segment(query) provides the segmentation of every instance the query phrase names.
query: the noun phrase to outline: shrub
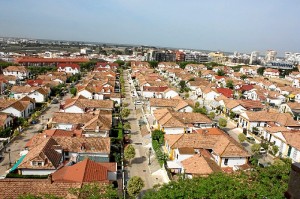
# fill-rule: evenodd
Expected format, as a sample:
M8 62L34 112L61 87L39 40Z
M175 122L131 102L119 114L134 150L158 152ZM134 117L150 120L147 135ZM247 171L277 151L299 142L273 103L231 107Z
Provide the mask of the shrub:
M219 121L219 126L222 127L226 127L227 125L227 120L223 118L220 118Z

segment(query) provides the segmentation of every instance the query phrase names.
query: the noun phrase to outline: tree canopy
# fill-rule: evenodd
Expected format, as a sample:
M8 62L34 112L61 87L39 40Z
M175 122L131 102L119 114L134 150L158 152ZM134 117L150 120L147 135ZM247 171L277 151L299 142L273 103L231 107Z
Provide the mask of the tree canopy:
M264 72L265 68L266 67L261 67L257 69L257 73L262 76Z
M135 148L131 145L129 145L125 147L124 152L124 158L128 160L129 160L135 157L136 153L135 155Z
M226 198L232 198L237 199L241 198L245 199L260 198L284 198L283 193L287 190L290 168L290 161L284 160L281 164L277 164L264 168L255 167L252 171L244 172L237 172L233 174L220 173L216 173L206 177L196 177L192 179L181 179L177 181L171 181L170 183L155 187L151 190L147 191L143 198L144 199L165 198L163 199L184 198L209 198L213 199Z
M138 195L145 185L144 186L144 182L140 177L136 176L133 176L133 177L129 179L127 186L127 190L128 194L132 197L136 197Z

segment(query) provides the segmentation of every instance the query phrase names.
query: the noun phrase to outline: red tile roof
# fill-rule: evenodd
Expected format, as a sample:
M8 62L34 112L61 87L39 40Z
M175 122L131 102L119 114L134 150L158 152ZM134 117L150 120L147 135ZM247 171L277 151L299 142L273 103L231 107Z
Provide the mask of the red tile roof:
M233 97L233 91L231 89L227 88L219 88L215 89L218 90L216 91L222 94L226 97L231 98Z
M90 60L86 58L41 58L27 57L23 57L25 58L20 58L15 61L18 63L50 63L78 63L87 62Z
M84 160L71 166L66 166L58 170L52 174L52 180L55 182L78 182L82 183L85 182L96 182L94 181L108 182L108 172L110 171L115 172L116 170L116 163L107 163L103 164L101 163L97 163L87 158L87 159Z
M253 89L254 88L253 85L242 85L239 90L244 91L248 91Z
M39 79L33 80L29 79L31 80L27 80L27 84L31 86L35 86L42 85L43 84L43 80Z

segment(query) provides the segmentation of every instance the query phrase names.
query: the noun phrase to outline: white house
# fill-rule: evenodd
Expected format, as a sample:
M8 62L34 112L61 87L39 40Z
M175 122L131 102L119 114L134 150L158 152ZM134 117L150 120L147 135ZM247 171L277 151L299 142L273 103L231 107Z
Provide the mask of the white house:
M248 159L251 155L240 145L236 142L231 139L223 132L217 128L210 128L206 129L199 129L194 132L190 134L186 133L181 135L171 135L165 134L165 143L164 148L166 153L168 154L171 161L176 161L179 159L183 159L183 161L190 157L189 154L180 157L178 152L183 149L188 148L192 148L196 152L209 157L220 167L225 168L227 167L232 168L239 166L244 165L248 163ZM196 165L201 166L202 165Z
M18 99L22 98L26 96L30 97L30 98L35 100L35 102L39 103L43 103L47 101L50 94L50 89L46 88L39 87L21 86L13 86L11 90L11 92L13 95L14 99Z
M58 63L57 70L59 72L65 72L70 74L74 74L72 75L79 73L80 73L80 66L78 64L74 64L60 63L59 65Z
M273 145L277 146L279 150L278 149L278 153L274 155L284 157L291 158L293 162L300 162L300 145L299 147L300 139L300 132L298 131L292 131L284 127L267 127L262 129L262 135L266 141L267 141ZM272 146L270 146L268 150L272 150Z
M27 78L29 75L29 71L23 66L8 66L7 68L3 69L3 73L5 76L9 76L11 75L17 77L17 78L22 80L23 79Z

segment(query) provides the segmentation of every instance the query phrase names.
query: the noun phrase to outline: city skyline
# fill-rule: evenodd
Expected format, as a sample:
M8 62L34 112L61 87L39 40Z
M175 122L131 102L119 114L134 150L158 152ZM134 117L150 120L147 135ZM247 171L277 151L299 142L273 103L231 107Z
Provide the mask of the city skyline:
M237 0L200 2L192 0L185 4L180 1L166 1L160 2L155 0L150 2L133 0L125 1L121 0L96 2L91 0L71 2L67 1L40 1L29 0L25 2L19 0L1 1L0 6L0 17L5 20L0 20L1 36L62 40L68 40L111 43L133 44L142 45L197 49L232 52L237 51L245 53L249 53L256 50L262 53L269 49L277 50L281 57L285 51L299 52L300 40L296 39L300 32L300 28L296 26L299 15L297 11L300 6L300 2L292 1L288 4L278 0L270 2L250 1L241 3Z

